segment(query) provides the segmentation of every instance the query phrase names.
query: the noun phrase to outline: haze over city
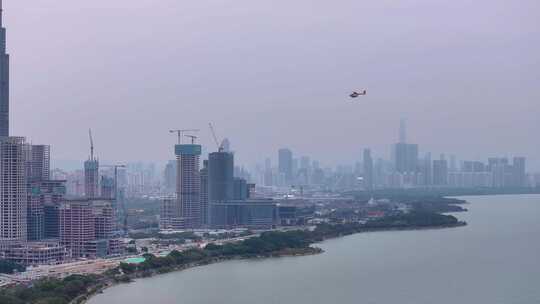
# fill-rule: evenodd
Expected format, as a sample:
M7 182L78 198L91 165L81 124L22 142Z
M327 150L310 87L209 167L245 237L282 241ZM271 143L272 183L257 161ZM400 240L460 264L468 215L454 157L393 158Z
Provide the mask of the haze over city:
M537 303L539 298L540 208L540 92L540 5L538 1L437 0L295 1L159 0L29 1L0 0L0 304L136 304L157 303L294 304L363 303L380 304Z
M151 161L172 159L175 137L167 133L170 128L201 128L200 142L209 150L215 149L207 124L213 122L220 137L229 137L239 163L262 161L267 155L276 158L277 148L286 147L332 165L354 162L361 157L361 149L371 147L376 157L389 157L392 142L396 142L399 118L407 117L409 140L420 145L421 152L454 153L461 159L484 159L489 156L526 155L530 169L539 169L540 146L535 135L540 132L538 80L540 76L540 23L538 1L438 1L343 1L337 3L325 1L207 1L101 0L85 2L62 0L52 1L36 0L30 5L24 1L4 1L4 23L9 25L7 42L11 63L11 134L27 136L32 142L51 144L54 159L81 160L88 156L88 127L94 130L97 156L105 160ZM369 89L366 98L351 101L348 97L350 90Z

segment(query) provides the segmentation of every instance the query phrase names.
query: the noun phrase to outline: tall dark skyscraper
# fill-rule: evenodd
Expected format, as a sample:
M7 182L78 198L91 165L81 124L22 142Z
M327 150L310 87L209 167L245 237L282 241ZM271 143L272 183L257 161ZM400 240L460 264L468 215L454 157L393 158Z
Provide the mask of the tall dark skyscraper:
M208 199L210 203L217 203L234 199L234 157L232 153L224 152L214 152L209 154L208 167Z
M6 51L6 30L3 26L2 11L2 0L0 0L0 137L5 137L9 136L9 56Z
M209 154L207 173L208 207L206 215L207 215L207 224L211 226L215 226L217 217L220 217L215 213L216 205L223 204L230 200L234 199L234 154L227 152L214 152Z

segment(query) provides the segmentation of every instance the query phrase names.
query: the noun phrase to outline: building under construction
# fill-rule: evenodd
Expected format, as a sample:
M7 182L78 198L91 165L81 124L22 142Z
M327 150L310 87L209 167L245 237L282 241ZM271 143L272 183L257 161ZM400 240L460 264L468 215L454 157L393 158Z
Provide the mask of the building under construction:
M95 198L99 197L99 163L98 159L94 155L94 147L92 135L91 130L89 130L90 144L90 155L88 160L84 162L84 173L85 195L86 198Z
M24 137L2 137L0 140L0 158L1 162L0 169L0 241L27 241L27 194L26 171L26 160L25 153L27 149Z
M181 212L181 216L183 217L186 224L186 228L197 228L201 226L202 216L200 201L200 174L199 170L200 164L201 146L194 144L182 144L180 145L176 145L175 152L177 159L177 197Z
M160 229L167 230L180 230L185 228L186 224L184 219L181 215L181 210L179 202L176 196L169 196L162 198L161 202L160 211L160 216L159 225Z
M59 264L68 261L70 257L70 254L66 247L61 245L57 242L20 242L22 243L11 244L1 250L1 258L26 266L49 265Z
M83 199L81 200L70 200L62 204L59 210L59 232L61 244L66 246L71 252L73 258L86 257L94 258L120 254L124 251L122 244L119 240L113 238L114 224L114 213L110 202L103 200L95 200Z

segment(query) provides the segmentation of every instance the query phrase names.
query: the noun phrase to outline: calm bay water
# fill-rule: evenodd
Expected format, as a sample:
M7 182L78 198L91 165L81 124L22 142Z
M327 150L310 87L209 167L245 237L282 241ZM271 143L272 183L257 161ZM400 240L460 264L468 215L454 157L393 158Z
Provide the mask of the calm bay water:
M494 304L522 304L540 303L540 195L498 196L467 197L469 212L457 214L459 218L467 221L469 225L461 228L415 231L364 233L332 240L319 244L326 252L321 255L248 261L234 261L211 265L136 281L130 284L116 286L91 299L89 304L138 303L227 304L272 304L276 303L315 304L321 303L388 304L394 303L411 304L453 304L457 303Z

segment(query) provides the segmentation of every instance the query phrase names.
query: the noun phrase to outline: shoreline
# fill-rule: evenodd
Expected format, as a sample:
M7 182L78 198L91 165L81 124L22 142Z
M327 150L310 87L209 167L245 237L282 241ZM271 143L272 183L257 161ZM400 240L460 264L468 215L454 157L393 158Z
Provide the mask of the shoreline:
M240 256L223 257L215 258L180 266L176 266L166 271L155 270L150 273L142 273L142 272L131 275L128 281L123 282L110 280L103 285L92 290L88 293L80 296L72 300L69 304L84 304L93 297L104 292L107 289L120 285L133 283L135 280L153 278L165 274L184 271L189 269L220 263L229 261L252 260L260 260L274 258L294 257L309 256L324 253L324 250L318 247L311 246L300 250L296 249L263 255L250 257Z
M97 286L88 292L72 300L69 304L85 304L96 295L101 294L107 289L123 284L127 284L131 283L135 280L140 279L152 278L164 274L175 272L180 272L188 269L225 262L237 260L259 260L272 258L299 257L320 254L324 253L324 250L315 246L310 246L306 248L287 249L272 253L256 256L238 256L210 258L202 261L184 265L176 266L166 270L153 270L150 272L138 272L128 276L129 281L115 281L110 279L103 283L105 285ZM314 243L315 244L323 242L327 240L335 239L356 234L378 232L403 231L436 230L440 229L457 228L467 226L467 222L460 221L453 225L430 226L402 227L368 228L362 231L326 237Z

